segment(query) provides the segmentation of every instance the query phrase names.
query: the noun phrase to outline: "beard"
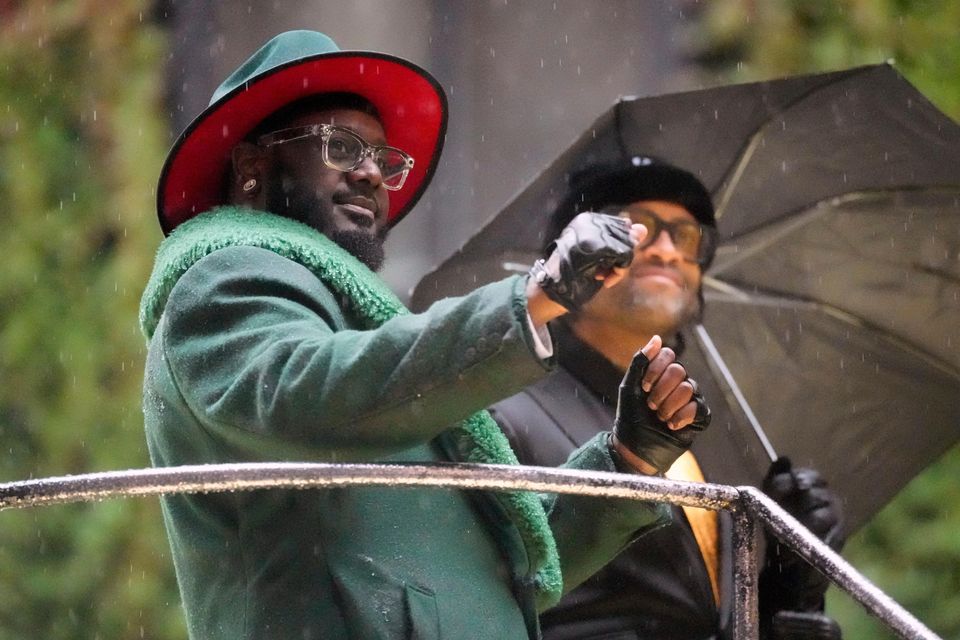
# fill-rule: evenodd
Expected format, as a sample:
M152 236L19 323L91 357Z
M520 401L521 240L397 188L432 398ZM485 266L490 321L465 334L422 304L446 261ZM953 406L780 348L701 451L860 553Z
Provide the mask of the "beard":
M357 229L336 229L331 221L330 203L322 200L309 190L286 179L278 171L272 175L266 194L267 211L299 221L321 232L336 244L352 255L372 271L377 272L382 268L385 259L384 244L389 230L384 226L376 234Z
M653 290L641 288L628 280L608 289L602 290L577 313L581 316L590 317L627 328L631 328L639 333L671 336L690 324L700 320L702 307L701 298L698 291L686 289L679 293L674 290Z
M385 260L385 254L383 244L386 238L387 232L385 227L376 234L372 234L358 230L338 230L325 234L335 243L355 257L372 271L376 272L380 270Z
M654 292L644 292L630 291L631 303L629 307L633 312L648 314L654 318L654 322L664 327L671 327L681 328L698 319L701 307L699 303L699 297L686 290L681 295L671 292L662 291Z

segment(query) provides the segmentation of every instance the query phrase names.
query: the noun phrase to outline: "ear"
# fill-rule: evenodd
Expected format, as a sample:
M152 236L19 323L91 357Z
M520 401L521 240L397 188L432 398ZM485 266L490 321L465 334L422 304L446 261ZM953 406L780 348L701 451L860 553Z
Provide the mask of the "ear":
M264 189L264 182L268 174L268 158L265 150L260 146L244 141L234 146L231 153L232 167L230 190L231 200L235 203L252 203L258 200Z

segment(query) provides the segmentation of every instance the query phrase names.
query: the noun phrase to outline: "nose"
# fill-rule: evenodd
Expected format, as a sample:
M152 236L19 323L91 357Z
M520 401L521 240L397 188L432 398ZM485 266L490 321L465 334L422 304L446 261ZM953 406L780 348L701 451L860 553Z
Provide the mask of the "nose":
M657 256L665 263L673 263L682 261L683 257L675 245L671 236L667 229L661 229L660 231L650 244L645 247L642 251L648 256Z
M383 177L379 166L373 158L369 156L365 156L357 167L348 173L348 177L353 181L364 181L370 183L373 188L379 187L382 183Z

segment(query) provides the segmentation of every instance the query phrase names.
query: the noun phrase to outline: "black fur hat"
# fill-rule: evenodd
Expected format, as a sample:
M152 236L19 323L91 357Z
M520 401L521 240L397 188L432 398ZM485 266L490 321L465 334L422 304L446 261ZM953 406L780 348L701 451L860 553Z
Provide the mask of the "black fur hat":
M623 205L642 200L658 200L675 203L685 208L703 225L716 228L714 208L709 191L692 173L651 157L633 156L622 161L593 164L573 174L570 179L567 194L554 211L545 237L551 240L557 237L563 228L581 211L597 211L611 205ZM712 259L712 254L705 263L704 269Z

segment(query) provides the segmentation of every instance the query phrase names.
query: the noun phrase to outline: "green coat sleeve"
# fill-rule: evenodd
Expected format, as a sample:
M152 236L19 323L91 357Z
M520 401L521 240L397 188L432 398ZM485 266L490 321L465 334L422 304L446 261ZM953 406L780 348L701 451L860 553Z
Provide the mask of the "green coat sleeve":
M623 499L612 499L584 496L551 494L544 497L545 505L558 548L564 583L564 594L595 573L639 537L671 521L670 510L667 504ZM571 454L563 468L585 469L618 472L610 453L607 432L601 432Z
M166 368L185 404L208 432L248 459L374 460L431 440L446 427L543 376L550 368L533 351L521 278L511 278L482 288L465 297L441 301L422 314L397 316L375 329L363 330L332 292L306 268L271 252L247 246L216 251L193 265L172 290L157 332Z

